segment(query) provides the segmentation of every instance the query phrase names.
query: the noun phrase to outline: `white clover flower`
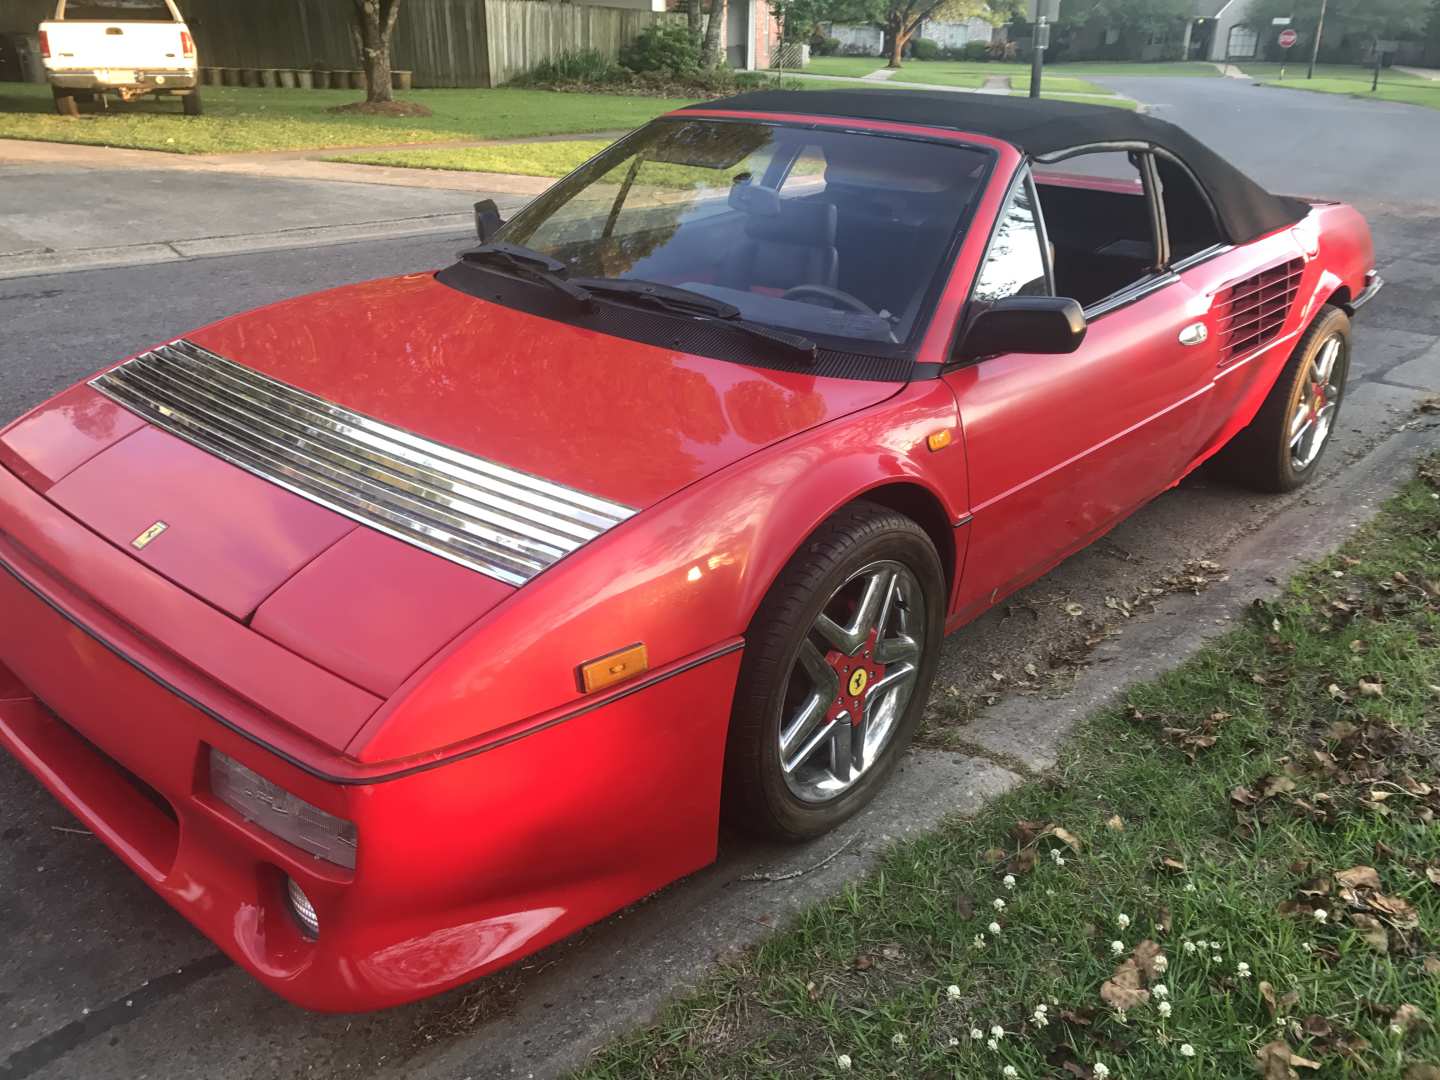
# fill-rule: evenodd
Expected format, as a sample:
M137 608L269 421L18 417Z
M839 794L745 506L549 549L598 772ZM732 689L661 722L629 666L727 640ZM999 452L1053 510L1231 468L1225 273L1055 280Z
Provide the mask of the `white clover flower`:
M1058 848L1053 848L1049 850L1051 858L1055 865L1062 867L1065 865L1065 859Z
M1110 944L1110 950L1112 954L1118 955L1124 952L1125 947L1123 941L1119 940L1113 940Z
M987 1047L993 1051L998 1050L998 1041L994 1038L987 1039Z
M1005 901L1001 898L996 897L992 902L994 909L998 911L1002 911L1005 909L1006 905Z
M979 1027L972 1027L969 1032L970 1038L975 1041L978 1041L984 1038L984 1033Z
M1217 941L1212 940L1209 944L1211 949L1215 951L1219 951L1223 949L1222 943Z
M1183 950L1188 955L1194 955L1198 949L1193 941L1185 941L1183 944Z
M947 1046L952 1047L956 1047L960 1045L960 1040L954 1036L950 1036L947 1041Z
M992 921L988 926L988 930L991 935L998 936L1002 934L1002 926L997 922Z
M1018 1070L1012 1065L1006 1065L1002 1070L1002 1076L1008 1078L1015 1078L1019 1076Z
M1000 1025L993 1025L990 1030L990 1034L997 1040L1002 1039L1005 1035L1005 1029Z
M1312 951L1312 945L1308 942L1303 942L1300 946L1303 951L1308 953Z
M1398 1023L1392 1023L1389 1027L1390 1034L1398 1036L1403 1035L1405 1031L1404 1027Z
M1014 876L1010 874L1006 874L1002 880L1002 885L1008 890L1013 890L1016 884L1016 880Z
M1032 1018L1036 1025L1042 1028L1048 1026L1049 1021L1047 1012L1045 1006L1041 1005L1036 1008L1032 1015Z
M1251 971L1248 963L1242 961L1237 964L1236 974L1239 978L1246 979L1251 976Z
M986 940L982 934L975 934L973 941L973 947L977 950L983 950L986 946Z
M1122 930L1128 929L1131 923L1131 919L1127 914L1121 913L1116 918L1116 925Z
M897 1048L905 1047L906 1042L906 1036L902 1033L896 1033L891 1040L893 1046Z
M1327 922L1329 915L1328 910L1321 908L1313 909L1312 916L1316 922L1323 924Z
M1161 1000L1157 1007L1159 1014L1162 1018L1170 1018L1172 1011L1172 1006L1169 1001Z
M1187 882L1184 886L1184 892L1193 893L1197 891L1197 885L1193 882Z
M837 1056L836 1061L837 1068L842 1071L847 1071L851 1069L852 1065L852 1058L847 1054L843 1053Z
M1179 1051L1182 1057L1191 1058L1195 1056L1196 1052L1194 1047L1191 1044L1185 1043L1180 1046Z
M1104 1080L1111 1075L1109 1069L1103 1062L1097 1061L1092 1067L1092 1074L1096 1080Z
M1168 970L1168 958L1163 954L1159 954L1152 960L1152 965L1154 972L1162 974Z
M961 999L961 991L958 985L952 984L946 988L946 995L949 1000L954 1001Z
M1155 998L1163 1000L1169 997L1169 989L1167 985L1163 984L1158 984L1150 991Z
M1054 889L1046 887L1045 892L1046 897L1053 897L1056 895Z

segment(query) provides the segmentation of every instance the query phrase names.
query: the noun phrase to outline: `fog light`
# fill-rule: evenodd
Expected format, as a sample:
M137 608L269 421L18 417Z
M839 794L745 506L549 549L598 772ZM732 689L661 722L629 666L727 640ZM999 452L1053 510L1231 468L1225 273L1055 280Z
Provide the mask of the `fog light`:
M355 824L328 813L292 794L221 752L210 748L210 788L215 797L245 818L306 852L348 869L356 866L357 840Z
M306 936L313 939L318 938L319 932L319 922L317 913L308 897L294 879L287 877L287 892L291 911Z

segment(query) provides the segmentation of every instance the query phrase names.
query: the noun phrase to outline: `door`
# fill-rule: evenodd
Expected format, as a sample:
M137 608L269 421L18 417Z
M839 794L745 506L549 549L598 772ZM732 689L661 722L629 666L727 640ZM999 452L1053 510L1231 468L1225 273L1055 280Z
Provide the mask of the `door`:
M1128 260L1136 277L1103 296L1083 298L1089 329L1080 350L1070 355L1005 354L961 365L944 373L959 403L970 473L972 515L969 553L959 596L958 611L970 614L1034 579L1174 482L1201 438L1204 399L1213 385L1213 347L1192 328L1204 303L1179 276L1165 269L1165 242L1159 216L1143 212L1154 195L1142 160L1133 189L1125 178L1111 177L1086 185L1084 177L1021 177L1010 196L977 279L971 302L1054 292L1054 281L1080 288L1093 281L1116 282Z

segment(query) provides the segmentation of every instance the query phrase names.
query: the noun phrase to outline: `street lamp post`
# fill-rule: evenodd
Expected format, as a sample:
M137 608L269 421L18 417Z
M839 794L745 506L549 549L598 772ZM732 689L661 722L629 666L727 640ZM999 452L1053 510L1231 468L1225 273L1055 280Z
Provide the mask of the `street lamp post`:
M1312 50L1307 75L1307 79L1313 79L1320 45L1327 5L1327 0L1321 0L1320 12L1312 44Z
M1041 84L1043 68L1044 52L1048 48L1050 35L1050 22L1058 18L1060 0L1030 0L1029 5L1031 20L1034 26L1034 35L1032 43L1031 75L1029 93L1029 98L1039 98L1041 94Z

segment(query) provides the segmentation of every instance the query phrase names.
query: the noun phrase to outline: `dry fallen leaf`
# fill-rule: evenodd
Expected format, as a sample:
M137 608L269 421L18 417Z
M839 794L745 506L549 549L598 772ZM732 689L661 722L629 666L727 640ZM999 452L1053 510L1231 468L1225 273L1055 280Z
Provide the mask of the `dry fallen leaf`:
M1384 688L1382 683L1368 681L1363 679L1358 682L1358 690L1362 696L1377 697L1384 697Z
M1376 895L1368 898L1368 903L1371 910L1378 913L1383 918L1398 929L1406 930L1418 928L1419 923L1419 915L1408 902L1398 896Z
M1258 990L1272 1018L1289 1015L1292 1010L1299 1000L1299 991L1291 990L1277 997L1271 984L1262 980L1258 985Z
M1440 957L1432 956L1426 956L1422 962L1422 969L1429 977L1440 977Z
M1298 1080L1298 1074L1295 1070L1296 1066L1311 1069L1319 1069L1320 1063L1295 1055L1284 1040L1276 1040L1262 1047L1257 1054L1257 1068L1264 1080Z
M1417 1006L1408 1003L1400 1006L1391 1018L1392 1027L1398 1028L1401 1034L1406 1033L1413 1028L1426 1026L1429 1022L1428 1016Z
M1117 814L1108 819L1105 824L1107 829L1117 832L1123 832L1125 828L1124 820Z
M1080 840L1077 836L1065 829L1057 825L1051 827L1051 832L1055 837L1063 842L1071 848L1077 854L1081 852L1082 844Z
M1336 880L1341 886L1353 889L1359 888L1380 889L1381 885L1377 871L1371 866L1357 865L1348 869L1336 872L1334 876Z
M1161 858L1160 866L1164 869L1178 873L1185 873L1188 869L1185 863L1180 860L1168 857Z
M1389 940L1387 931L1376 917L1366 914L1351 914L1349 917L1352 924L1357 928L1366 944L1373 950L1380 953L1389 953Z
M1132 1009L1149 1001L1150 996L1149 991L1141 988L1141 973L1133 959L1127 959L1116 970L1110 979L1103 983L1100 990L1100 996L1110 1007L1122 1011Z
M1403 1076L1403 1080L1440 1080L1440 1066L1422 1063L1409 1066Z
M1440 886L1440 866L1430 866L1426 868L1426 876L1429 881L1436 886Z

